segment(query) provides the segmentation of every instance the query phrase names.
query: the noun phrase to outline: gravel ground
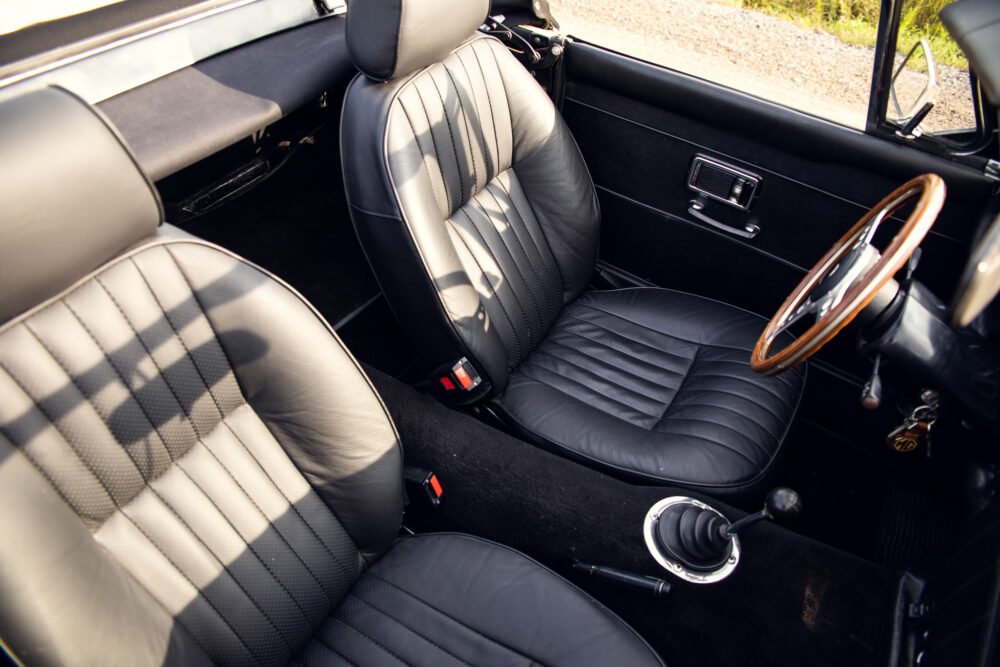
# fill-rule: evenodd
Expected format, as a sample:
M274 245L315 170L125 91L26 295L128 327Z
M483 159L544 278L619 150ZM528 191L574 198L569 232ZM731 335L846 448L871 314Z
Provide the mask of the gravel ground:
M809 29L763 13L704 0L550 0L551 9L560 23L563 32L639 58L651 61L857 128L864 128L875 49L848 45L819 29ZM938 104L922 125L926 131L975 126L967 74L956 68L938 65L938 75L942 88Z

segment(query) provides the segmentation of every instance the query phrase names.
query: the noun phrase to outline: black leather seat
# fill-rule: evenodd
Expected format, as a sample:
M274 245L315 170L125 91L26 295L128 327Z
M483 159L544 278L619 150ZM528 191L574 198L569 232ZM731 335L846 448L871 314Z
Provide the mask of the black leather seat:
M391 307L413 338L432 376L439 377L467 358L483 381L469 391L452 390L446 395L460 403L487 402L530 439L603 468L647 481L691 487L718 495L750 492L763 483L796 411L804 384L805 368L794 369L775 379L751 374L748 357L765 321L725 304L663 289L588 292L597 259L600 218L595 190L575 142L544 91L497 40L474 32L487 12L487 0L365 0L348 13L348 47L361 73L347 91L342 121L343 168L355 227Z
M321 317L292 288L228 252L162 224L159 198L118 138L92 109L63 91L48 89L0 102L0 520L0 646L25 665L233 665L662 664L649 647L625 624L582 592L536 563L502 546L461 535L430 535L397 540L403 507L400 442L384 407L359 367Z

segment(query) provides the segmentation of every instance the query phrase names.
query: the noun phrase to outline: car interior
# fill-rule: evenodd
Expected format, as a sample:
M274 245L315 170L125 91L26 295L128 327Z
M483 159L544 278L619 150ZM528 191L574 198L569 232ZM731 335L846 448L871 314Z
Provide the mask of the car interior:
M1000 305L1000 154L998 144L1000 6L990 0L957 0L940 17L968 59L977 126L961 134L919 137L924 108L899 127L886 123L901 2L883 1L868 127L854 129L566 35L545 0L127 0L0 35L0 503L6 535L0 543L0 646L8 665L174 664L873 665L995 665L1000 624Z

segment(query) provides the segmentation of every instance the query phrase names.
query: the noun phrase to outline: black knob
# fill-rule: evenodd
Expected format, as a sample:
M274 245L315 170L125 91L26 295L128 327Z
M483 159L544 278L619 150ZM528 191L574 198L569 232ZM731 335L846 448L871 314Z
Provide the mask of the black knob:
M795 519L801 514L803 506L799 494L793 489L786 487L777 487L768 492L765 499L764 512L768 518L781 522L791 521Z

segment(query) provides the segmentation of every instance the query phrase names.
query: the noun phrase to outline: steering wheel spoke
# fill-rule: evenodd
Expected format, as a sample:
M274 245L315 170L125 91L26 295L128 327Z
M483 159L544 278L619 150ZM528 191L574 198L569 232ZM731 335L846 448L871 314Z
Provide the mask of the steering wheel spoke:
M762 333L751 356L751 368L759 373L772 374L786 370L806 360L853 320L907 261L920 244L937 217L945 198L945 187L941 178L934 174L924 174L913 179L891 193L868 212L825 254L783 303ZM916 203L905 223L883 252L879 252L871 243L881 223L916 198ZM780 350L771 352L776 339L809 314L815 314L815 322L798 338Z

